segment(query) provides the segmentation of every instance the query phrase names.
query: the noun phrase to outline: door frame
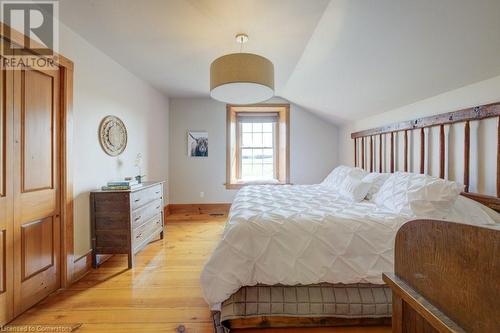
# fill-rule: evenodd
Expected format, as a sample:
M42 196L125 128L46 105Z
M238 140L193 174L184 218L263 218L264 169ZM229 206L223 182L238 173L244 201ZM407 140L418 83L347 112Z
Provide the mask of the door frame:
M61 212L60 211L61 222L61 287L64 288L70 285L78 276L75 271L74 244L73 213L73 138L73 85L74 65L72 61L60 54L54 53L55 62L60 68L60 152L59 160L60 162L60 202ZM20 45L25 45L24 41L28 37L0 21L0 38L7 40ZM40 44L30 38L30 45L35 46Z

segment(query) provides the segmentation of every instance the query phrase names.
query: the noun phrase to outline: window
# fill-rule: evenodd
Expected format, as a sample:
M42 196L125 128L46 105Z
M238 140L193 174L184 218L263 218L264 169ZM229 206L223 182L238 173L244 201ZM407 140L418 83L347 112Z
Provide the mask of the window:
M227 106L227 173L226 188L237 188L250 183L262 183L281 184L288 183L288 155L289 131L288 127L289 121L289 105L264 104L255 106Z
M274 128L276 123L271 119L261 119L256 122L238 122L239 130L239 138L241 143L239 147L239 178L244 181L259 180L271 180L276 179L275 168L276 163L275 158L275 140L274 136L276 132Z

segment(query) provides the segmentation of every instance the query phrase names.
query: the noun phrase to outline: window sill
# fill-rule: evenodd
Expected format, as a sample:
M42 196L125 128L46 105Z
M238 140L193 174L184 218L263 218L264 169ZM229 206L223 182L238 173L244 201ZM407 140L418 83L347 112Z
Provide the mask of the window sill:
M240 189L245 186L254 185L291 185L291 183L288 183L276 181L240 181L242 182L228 183L224 184L227 190L228 189Z

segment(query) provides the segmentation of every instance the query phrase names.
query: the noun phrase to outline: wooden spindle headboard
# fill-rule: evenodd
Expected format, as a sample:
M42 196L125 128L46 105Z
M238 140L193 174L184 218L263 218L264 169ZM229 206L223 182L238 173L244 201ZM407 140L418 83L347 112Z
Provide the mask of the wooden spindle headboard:
M354 141L354 165L371 172L390 172L401 171L425 173L462 182L465 188L462 194L500 212L500 102L416 119L351 133L351 137ZM494 143L484 147L479 145L479 130L481 122L494 117L497 121L494 131L489 131L487 138L480 142ZM483 184L488 184L489 193L482 193L471 191L471 184L476 188L480 178ZM460 140L450 139L452 126L463 126L463 133L456 135ZM479 174L494 163L496 157L496 175L491 173L487 176ZM474 182L471 183L471 153L474 153ZM474 129L476 147L471 148L471 127ZM429 172L431 159L437 161L434 172ZM480 150L489 160L478 160ZM459 166L452 164L457 162L458 154L462 160L463 165ZM461 175L455 173L450 176L450 170L461 169ZM437 137L436 144L431 143L432 132ZM490 181L495 181L495 190L489 185ZM486 168L479 163L488 163ZM449 158L453 154L454 159Z

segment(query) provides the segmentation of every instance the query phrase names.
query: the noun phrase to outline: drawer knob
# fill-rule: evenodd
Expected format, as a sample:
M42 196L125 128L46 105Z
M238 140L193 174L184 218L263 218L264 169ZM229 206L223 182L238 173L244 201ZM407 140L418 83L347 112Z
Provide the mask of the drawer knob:
M156 191L155 194L160 194L160 191Z
M156 209L160 209L160 206L157 206Z
M141 215L140 215L133 220L136 221L137 221L141 219Z
M133 201L135 202L139 202L140 200L140 198L138 198Z
M142 235L142 233L141 233L137 235L136 238L137 239L141 237Z

